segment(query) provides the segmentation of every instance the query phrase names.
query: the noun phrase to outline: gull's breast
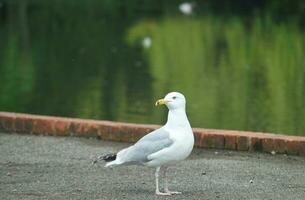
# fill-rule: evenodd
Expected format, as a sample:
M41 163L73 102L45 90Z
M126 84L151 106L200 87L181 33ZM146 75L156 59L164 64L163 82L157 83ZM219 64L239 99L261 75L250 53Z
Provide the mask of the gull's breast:
M172 139L174 140L174 143L172 147L173 154L175 158L175 160L182 160L188 157L190 154L193 148L194 144L194 136L192 130L181 130L177 131L171 131L172 134L170 134Z

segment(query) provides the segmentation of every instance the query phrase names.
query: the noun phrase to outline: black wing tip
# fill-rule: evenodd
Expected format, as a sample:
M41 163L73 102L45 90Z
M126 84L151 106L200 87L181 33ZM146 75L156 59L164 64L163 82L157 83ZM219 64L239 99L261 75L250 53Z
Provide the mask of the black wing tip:
M107 154L103 156L101 156L101 159L107 162L114 161L115 160L117 155L115 154Z
M94 160L92 161L92 165L96 164L97 163L99 162L97 161L104 160L106 162L114 161L116 158L116 154L112 153L108 154L99 156Z

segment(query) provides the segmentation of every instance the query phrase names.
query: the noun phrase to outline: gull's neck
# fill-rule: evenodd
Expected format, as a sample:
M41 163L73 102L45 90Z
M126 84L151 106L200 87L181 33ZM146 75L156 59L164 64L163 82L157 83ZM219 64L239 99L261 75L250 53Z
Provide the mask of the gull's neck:
M168 119L166 124L164 125L169 128L174 127L190 127L190 126L185 110L185 108L180 108L178 109L170 109L168 113Z

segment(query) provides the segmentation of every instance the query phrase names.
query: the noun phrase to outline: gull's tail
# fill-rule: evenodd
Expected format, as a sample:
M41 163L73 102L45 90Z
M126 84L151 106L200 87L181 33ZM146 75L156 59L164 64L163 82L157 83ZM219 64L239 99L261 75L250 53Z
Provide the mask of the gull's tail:
M101 158L107 162L105 166L106 167L113 167L115 166L124 164L128 162L128 160L126 160L126 155L124 154L128 153L128 151L130 148L131 147L123 149L116 154L108 154L102 157L104 158ZM128 159L128 156L127 157Z
M116 160L117 154L111 153L112 154L108 154L99 156L94 160L93 160L92 164L96 164L98 161L102 160L106 162L107 163L106 166L105 167L109 166L107 164L109 164Z
M101 157L101 160L103 160L107 162L114 161L116 159L117 155L117 154L110 153L112 154L108 154Z
M101 155L99 159L104 160L106 163L105 167L113 167L117 165L121 165L123 163L117 156L117 154L115 154L111 153L113 154L109 154L102 156Z
M130 147L122 150L117 153L112 153L100 156L95 160L94 159L93 164L97 163L99 159L100 160L104 160L106 163L105 167L112 167L123 164L128 162L128 159L127 161L125 157L124 159L124 153L126 153L130 148Z

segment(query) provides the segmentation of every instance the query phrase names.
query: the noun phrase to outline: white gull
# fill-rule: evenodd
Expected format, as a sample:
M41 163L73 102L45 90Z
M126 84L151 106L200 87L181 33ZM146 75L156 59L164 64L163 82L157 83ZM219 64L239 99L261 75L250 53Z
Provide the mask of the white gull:
M167 123L161 128L157 129L141 138L138 142L131 146L122 150L115 154L109 154L101 158L107 162L106 167L112 167L127 164L139 164L151 167L156 167L155 177L156 183L156 195L164 195L179 194L182 192L176 192L168 190L168 183L166 173L168 166L177 162L183 160L189 156L193 148L194 142L194 136L185 111L186 100L183 94L176 92L172 92L167 94L164 99L161 99L156 102L156 106L161 105L166 105L169 110ZM164 170L165 182L164 192L160 192L159 187L159 172L161 168Z

